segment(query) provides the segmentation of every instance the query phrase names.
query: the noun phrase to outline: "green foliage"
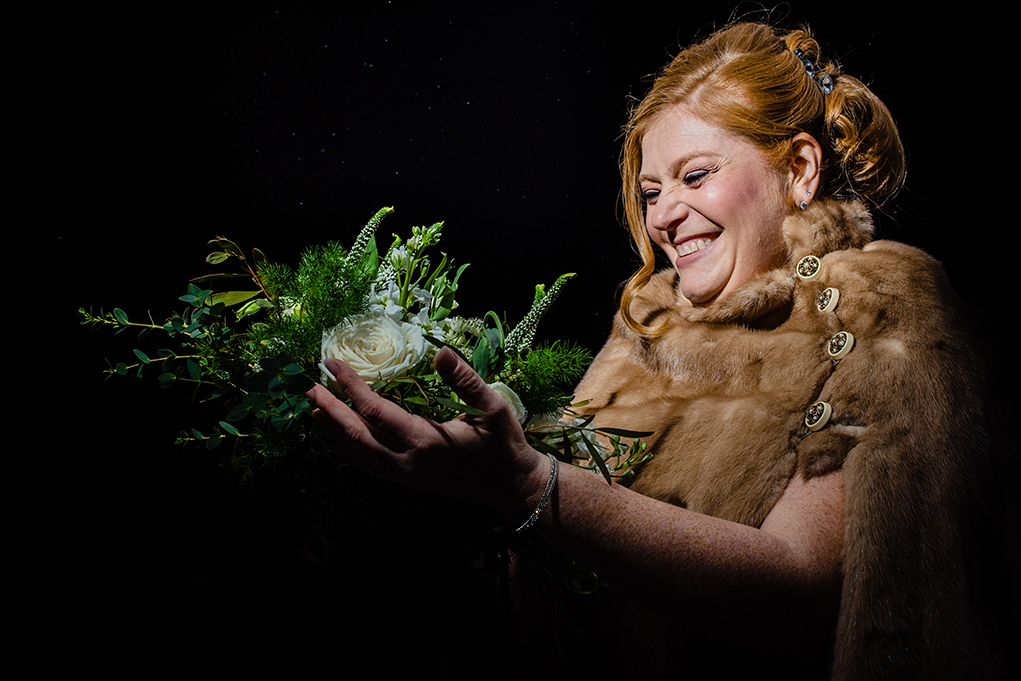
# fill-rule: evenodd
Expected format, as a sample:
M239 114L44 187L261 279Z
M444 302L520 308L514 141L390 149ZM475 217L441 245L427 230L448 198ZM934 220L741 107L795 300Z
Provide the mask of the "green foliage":
M296 271L284 265L267 263L259 269L258 275L275 306L261 324L253 327L251 334L256 347L264 349L255 351L257 357L272 355L275 348L284 347L310 372L319 361L323 331L348 317L364 311L365 299L376 273L374 244L364 253L361 260L352 261L341 245L332 242L322 246L315 246L306 250Z
M374 236L381 222L393 209L383 208L370 219L348 250L336 242L306 248L296 267L272 262L257 248L247 254L234 242L218 236L205 262L218 270L192 279L180 301L185 306L162 321L134 321L120 308L96 315L81 308L82 323L116 332L137 331L140 342L162 333L167 341L159 347L135 347L132 361L108 366L107 375L153 375L165 389L188 388L192 400L222 407L212 421L182 431L177 442L211 449L245 481L270 472L275 482L353 506L364 501L374 509L397 516L402 527L418 524L441 544L436 528L450 533L449 542L459 550L470 542L502 549L506 546L492 517L458 507L454 501L400 496L334 456L311 417L312 407L305 394L319 378L324 335L355 316L367 318L373 331L396 323L417 342L420 332L431 345L414 344L414 359L404 372L371 385L375 392L412 413L440 422L477 411L463 403L442 381L429 362L438 347L449 347L466 359L487 382L501 381L517 394L528 413L523 417L527 438L536 449L600 473L609 483L648 457L641 441L629 441L648 434L593 427L591 417L572 418L570 390L592 359L584 349L572 343L554 342L532 346L538 324L573 275L563 275L549 288L536 286L532 309L515 327L493 310L478 318L456 317L456 294L467 264L456 265L444 252L436 263L425 252L440 240L442 223L413 228L410 239L395 238L381 257ZM563 563L558 569L575 592L589 592L595 587L595 574L553 552L542 560Z
M230 442L229 462L249 478L257 468L275 465L306 445L312 428L310 403L305 394L318 376L317 366L323 326L360 311L379 264L372 233L389 209L378 212L359 238L359 257L354 258L336 243L307 249L296 272L284 264L270 263L262 252L254 248L249 259L235 242L220 237L211 241L221 249L207 255L206 262L214 266L239 260L245 271L210 273L194 279L180 300L188 305L183 311L172 313L163 324L132 322L122 309L97 315L80 308L83 324L111 327L116 334L131 328L140 329L140 340L154 331L163 331L177 347L155 351L133 350L137 363L110 366L107 375L145 375L151 366L158 370L157 378L164 389L185 384L192 387L191 399L203 402L223 400L227 416L209 428L192 428L181 433L178 443L199 442L211 450ZM254 282L255 289L216 291L200 286L240 280Z
M545 343L529 351L522 361L517 364L518 371L508 377L507 383L519 396L530 413L539 414L553 413L571 404L572 396L568 391L580 379L592 358L588 351L573 343L556 341L551 343Z

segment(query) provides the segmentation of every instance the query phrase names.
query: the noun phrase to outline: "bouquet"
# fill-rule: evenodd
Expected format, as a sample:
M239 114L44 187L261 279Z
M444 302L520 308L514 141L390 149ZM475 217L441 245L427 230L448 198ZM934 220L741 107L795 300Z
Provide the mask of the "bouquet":
M591 426L592 417L573 414L572 396L564 389L579 380L591 358L585 349L566 341L535 343L537 325L573 274L565 274L548 288L538 284L530 311L514 326L492 310L480 316L462 316L455 297L467 264L456 267L444 252L438 259L428 253L440 241L442 223L413 228L409 239L394 237L384 255L376 246L376 230L393 208L376 212L348 249L335 242L306 249L297 268L271 261L257 248L248 257L235 242L219 237L210 242L218 248L205 259L210 265L234 264L236 271L212 273L192 279L181 301L187 305L160 324L150 316L140 323L118 308L108 313L79 310L84 324L139 332L140 341L162 332L172 346L154 350L134 349L135 361L107 367L107 375L154 374L163 387L189 386L192 400L218 405L214 423L185 429L177 440L227 452L224 461L248 480L262 471L287 470L310 485L322 487L325 478L335 477L349 493L366 495L371 486L327 452L327 444L313 424L307 392L315 380L337 392L338 386L323 364L330 357L346 362L378 393L412 413L441 422L473 410L450 392L432 367L432 357L444 345L456 351L508 402L534 448L602 475L608 481L627 474L648 455L640 438L650 434Z

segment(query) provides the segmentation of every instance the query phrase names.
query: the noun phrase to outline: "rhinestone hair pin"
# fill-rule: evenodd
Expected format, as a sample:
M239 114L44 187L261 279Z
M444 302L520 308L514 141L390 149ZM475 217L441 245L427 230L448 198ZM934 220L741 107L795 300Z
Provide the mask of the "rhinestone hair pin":
M824 73L817 76L814 65L805 56L803 52L800 48L795 48L793 52L802 62L808 75L819 84L824 94L830 94L834 87L834 79L829 75Z

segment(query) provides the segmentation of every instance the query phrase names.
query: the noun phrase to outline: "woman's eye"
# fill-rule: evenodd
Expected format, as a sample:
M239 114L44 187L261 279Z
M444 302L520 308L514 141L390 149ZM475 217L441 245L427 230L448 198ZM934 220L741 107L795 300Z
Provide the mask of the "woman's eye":
M686 185L693 185L697 184L708 176L709 172L708 170L698 170L689 173L684 176L683 180Z
M650 203L654 202L659 195L659 190L655 189L642 190L642 198L645 203Z

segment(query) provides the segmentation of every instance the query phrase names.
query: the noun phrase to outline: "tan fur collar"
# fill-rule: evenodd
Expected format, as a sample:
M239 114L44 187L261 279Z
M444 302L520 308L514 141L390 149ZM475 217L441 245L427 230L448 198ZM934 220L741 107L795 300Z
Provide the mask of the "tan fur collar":
M783 233L788 249L788 260L784 266L754 278L739 290L721 300L704 307L696 307L677 292L679 314L690 321L719 322L752 321L790 301L793 294L795 279L795 267L799 260L807 255L821 256L829 252L863 247L871 241L874 229L869 212L861 203L830 200L818 200L809 205L807 209L793 214L786 219L783 226Z

